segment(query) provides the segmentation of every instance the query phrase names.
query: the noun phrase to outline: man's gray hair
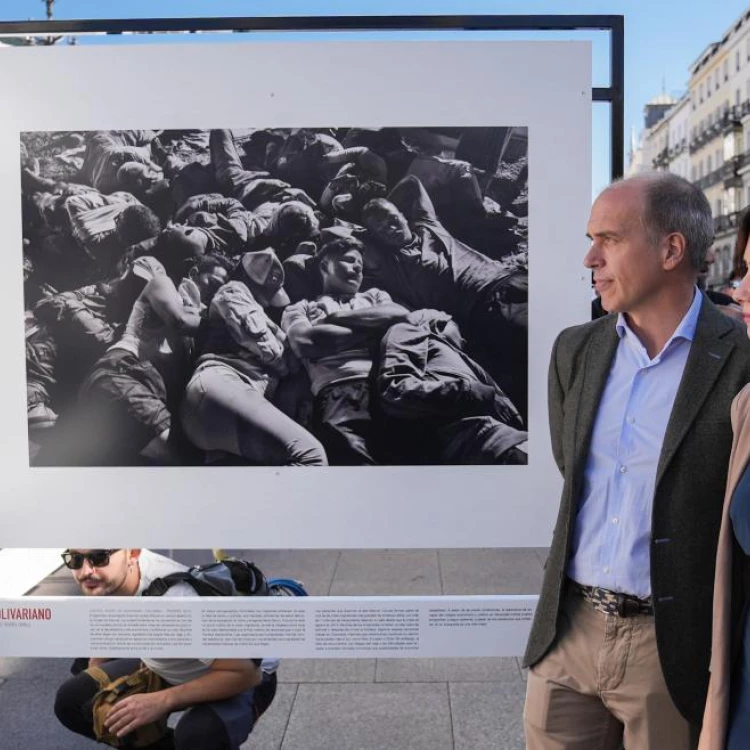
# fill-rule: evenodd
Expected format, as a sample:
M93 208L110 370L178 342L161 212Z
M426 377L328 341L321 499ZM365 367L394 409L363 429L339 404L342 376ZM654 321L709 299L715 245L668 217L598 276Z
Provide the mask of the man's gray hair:
M669 172L649 172L631 177L624 182L644 183L645 209L642 219L644 226L654 244L664 236L675 232L683 235L686 242L686 253L694 270L698 273L705 264L706 256L714 237L714 224L710 204L701 190L685 179Z

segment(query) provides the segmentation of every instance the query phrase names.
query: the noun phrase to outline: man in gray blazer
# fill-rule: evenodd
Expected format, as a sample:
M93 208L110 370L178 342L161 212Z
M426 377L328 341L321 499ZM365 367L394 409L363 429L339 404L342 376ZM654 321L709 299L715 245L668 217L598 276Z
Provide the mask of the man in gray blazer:
M649 173L612 184L594 202L588 227L591 245L584 259L609 316L563 331L555 342L549 374L549 408L553 453L565 481L540 599L524 659L529 669L524 719L528 750L616 750L624 743L628 750L681 750L694 747L704 705L708 675L714 562L731 440L730 402L750 377L750 349L744 327L721 314L696 288L696 279L714 234L710 207L702 192L683 179L669 173Z

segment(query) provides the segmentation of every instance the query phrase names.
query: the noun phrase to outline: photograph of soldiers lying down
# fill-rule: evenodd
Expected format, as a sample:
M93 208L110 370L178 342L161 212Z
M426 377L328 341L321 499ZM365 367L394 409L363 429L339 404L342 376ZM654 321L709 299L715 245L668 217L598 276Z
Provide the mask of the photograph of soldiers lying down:
M31 466L527 464L528 286L528 140L526 127L433 128L427 127L48 132L26 132L21 135L23 250L29 451Z

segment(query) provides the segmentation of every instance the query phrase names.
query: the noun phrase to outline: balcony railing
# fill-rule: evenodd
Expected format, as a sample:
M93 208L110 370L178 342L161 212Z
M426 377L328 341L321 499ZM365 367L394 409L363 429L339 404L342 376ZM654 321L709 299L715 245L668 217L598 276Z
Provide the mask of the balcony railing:
M725 112L720 122L720 126L722 134L726 134L733 130L741 127L742 106L735 105Z
M669 162L669 149L665 146L656 156L652 161L653 166L657 169L661 167L666 167Z
M739 105L735 105L724 112L719 120L697 133L695 137L690 140L690 153L693 153L718 136L727 134L742 127L742 118L750 113L750 99L746 99Z
M720 130L717 132L714 125L699 132L694 139L691 140L690 147L690 152L692 153L698 150L706 144L713 140L716 136L720 134Z
M714 185L719 183L724 178L723 173L723 167L720 167L699 179L694 183L699 189L704 190L713 186Z
M726 189L742 186L742 179L739 170L743 168L748 161L748 157L745 152L726 161L721 168L721 178Z
M738 211L729 214L725 214L714 218L714 230L716 235L731 231L736 229L738 225L738 220L741 213L742 212Z

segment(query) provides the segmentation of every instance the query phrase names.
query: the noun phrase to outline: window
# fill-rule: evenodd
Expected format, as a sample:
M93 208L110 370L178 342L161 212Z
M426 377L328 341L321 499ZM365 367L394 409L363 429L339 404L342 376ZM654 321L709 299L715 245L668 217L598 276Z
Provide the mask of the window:
M691 179L694 183L696 180L696 167L693 165L691 168Z
M725 60L723 64L723 76L724 82L728 81L728 60Z
M735 106L739 106L740 102L740 89L736 89L735 94Z
M739 50L737 50L735 56L735 65L736 71L739 71L741 66L741 59ZM725 81L728 80L728 76L726 74L725 77Z
M699 103L702 103L704 99L704 82L701 82L699 89Z
M721 165L723 160L723 156L721 148L716 150L715 159L715 163L718 169Z
M714 74L714 79L715 89L718 90L720 85L720 78L719 71L717 68Z
M749 61L750 59L750 39L749 37L746 43L746 56Z
M707 160L706 167L706 171L709 175L712 171L712 159L711 155L708 155Z
M715 202L714 212L714 216L720 216L721 214L721 199L717 199Z

